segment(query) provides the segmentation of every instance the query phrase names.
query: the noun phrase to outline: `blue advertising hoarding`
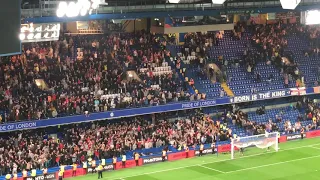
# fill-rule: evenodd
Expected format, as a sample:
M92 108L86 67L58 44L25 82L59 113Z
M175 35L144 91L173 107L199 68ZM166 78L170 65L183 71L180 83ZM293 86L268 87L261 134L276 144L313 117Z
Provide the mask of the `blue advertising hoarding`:
M37 128L41 128L51 126L55 126L59 125L76 123L87 122L97 120L112 119L117 118L134 116L148 114L158 113L170 111L175 111L189 109L221 105L253 101L270 99L286 97L290 96L307 95L319 93L320 87L314 88L293 88L266 92L239 96L222 98L216 99L202 100L189 102L177 103L156 106L118 110L96 113L91 114L87 116L85 115L81 115L65 117L61 117L52 119L48 119L32 121L12 123L0 125L0 132L5 132L10 131L30 129Z

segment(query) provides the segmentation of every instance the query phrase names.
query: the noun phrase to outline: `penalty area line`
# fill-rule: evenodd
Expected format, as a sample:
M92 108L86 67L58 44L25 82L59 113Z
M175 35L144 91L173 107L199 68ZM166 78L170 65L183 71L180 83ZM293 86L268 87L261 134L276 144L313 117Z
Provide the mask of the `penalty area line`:
M225 173L225 172L212 168L205 166L201 165L197 165L200 167L214 171L221 173Z
M246 168L241 169L232 171L228 171L224 173L231 173L244 171L249 170L256 169L264 167L268 167L278 165L284 164L292 162L300 161L314 158L319 158L320 156L320 155L316 155L318 156L313 156L302 158L295 159L286 161L283 161L281 162L268 164L257 166Z

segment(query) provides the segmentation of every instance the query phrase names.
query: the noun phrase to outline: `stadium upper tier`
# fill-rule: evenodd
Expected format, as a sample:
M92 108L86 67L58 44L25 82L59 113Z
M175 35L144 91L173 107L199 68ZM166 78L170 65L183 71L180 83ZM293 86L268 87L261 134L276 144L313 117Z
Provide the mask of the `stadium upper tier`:
M168 64L170 53L165 50L165 42L150 34L141 33L133 35L129 34L101 36L62 37L63 41L58 41L51 44L24 44L22 56L8 57L1 62L1 90L2 100L0 104L3 116L8 121L17 121L27 119L38 119L61 116L101 112L113 109L136 107L153 106L179 101L202 98L200 95L189 94L189 85L180 78L177 72L173 71Z
M310 28L305 28L295 25L277 25L257 26L247 30L242 27L237 31L226 31L220 32L212 36L196 34L187 35L192 39L183 46L176 46L172 48L172 52L177 52L177 61L181 61L182 67L186 69L187 76L195 80L195 87L201 92L206 93L206 98L216 98L223 95L221 83L226 82L230 90L223 88L229 96L231 94L226 91L232 92L237 96L250 93L265 92L272 90L305 86L310 87L317 85L319 73L319 63L317 63L319 53L317 37L310 37L310 34L318 34L318 30ZM202 53L202 58L198 56ZM200 50L204 47L205 51Z
M239 24L234 32L224 31L205 34L187 34L185 38L186 43L183 47L167 45L166 36L140 32L136 34L105 35L67 36L61 37L61 41L50 43L44 43L24 44L22 56L6 57L1 63L1 90L2 100L0 104L2 112L2 121L13 121L43 119L54 117L101 112L122 108L133 108L158 105L181 101L190 101L208 98L211 99L228 95L241 95L306 85L311 86L317 84L319 70L317 62L318 58L317 29L305 28L295 25L278 25L243 27ZM307 43L307 37L312 44Z

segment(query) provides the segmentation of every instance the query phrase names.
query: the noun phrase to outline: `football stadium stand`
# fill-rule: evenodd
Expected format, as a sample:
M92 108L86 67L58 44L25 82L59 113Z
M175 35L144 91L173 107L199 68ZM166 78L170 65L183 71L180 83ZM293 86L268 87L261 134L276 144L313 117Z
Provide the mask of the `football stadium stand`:
M65 168L67 178L72 176L71 171L78 168L77 175L83 175L94 170L93 162L104 165L103 169L108 171L123 168L122 162L125 154L125 167L132 167L150 163L187 158L200 154L200 149L204 149L206 153L227 153L231 151L231 139L274 132L279 132L279 143L299 138L293 135L309 138L320 136L320 110L318 102L320 90L318 86L320 74L319 53L319 28L280 21L269 24L241 23L236 21L233 30L217 30L205 32L182 32L178 38L164 33L155 33L139 30L132 32L123 32L82 35L69 33L61 34L58 41L23 43L21 55L1 57L0 65L0 179L6 179L8 174L22 178L22 172L28 171L27 177L35 176L30 173L36 169L36 177L42 178L43 168L48 168L49 179L57 179L61 167ZM170 19L174 26L169 28L185 27ZM187 25L203 25L203 21ZM227 23L229 19L213 21Z

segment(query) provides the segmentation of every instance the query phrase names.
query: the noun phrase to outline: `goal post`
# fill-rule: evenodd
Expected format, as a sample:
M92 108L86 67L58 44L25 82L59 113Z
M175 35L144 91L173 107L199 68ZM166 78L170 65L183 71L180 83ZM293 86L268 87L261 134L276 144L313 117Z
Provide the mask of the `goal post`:
M256 147L260 149L266 149L270 147L271 147L276 151L278 151L279 147L278 146L278 132L271 132L273 133L268 133L257 135L251 136L239 137L231 139L231 159L234 159L235 157L235 149L242 149L248 147Z

